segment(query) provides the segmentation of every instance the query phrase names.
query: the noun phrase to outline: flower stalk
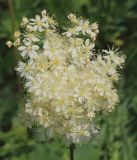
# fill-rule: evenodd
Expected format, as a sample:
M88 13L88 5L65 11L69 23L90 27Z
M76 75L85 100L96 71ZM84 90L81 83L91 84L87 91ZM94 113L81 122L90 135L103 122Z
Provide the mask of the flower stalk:
M9 11L11 15L12 25L13 33L15 31L16 27L16 20L14 10L13 4L11 0L8 0Z
M70 160L74 160L74 154L75 144L73 143L71 143L69 147L70 153Z

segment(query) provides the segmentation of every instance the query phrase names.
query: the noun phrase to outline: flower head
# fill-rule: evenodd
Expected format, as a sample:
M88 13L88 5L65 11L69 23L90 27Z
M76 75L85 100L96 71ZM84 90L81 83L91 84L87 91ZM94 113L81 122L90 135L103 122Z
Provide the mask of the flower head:
M94 119L96 118L101 110L108 112L112 111L119 100L116 88L114 86L114 82L117 82L119 78L117 68L121 68L125 58L119 54L118 50L111 49L107 50L102 50L101 54L96 52L95 47L95 42L98 31L98 27L97 23L90 23L89 21L78 18L74 14L70 14L68 17L72 25L67 28L65 32L60 34L56 26L57 24L53 17L48 16L47 11L43 10L40 15L36 15L34 19L23 18L22 24L23 28L23 33L17 34L16 32L15 38L16 38L14 43L8 41L7 44L9 47L13 45L17 46L21 58L16 69L20 76L23 77L24 82L24 86L27 92L25 108L26 118L33 127L37 123L37 129L43 128L45 132L41 131L44 134L49 138L53 138L57 136L60 136L71 143L81 143L89 141L93 135L97 133L97 127ZM21 42L15 45L15 43L19 37Z

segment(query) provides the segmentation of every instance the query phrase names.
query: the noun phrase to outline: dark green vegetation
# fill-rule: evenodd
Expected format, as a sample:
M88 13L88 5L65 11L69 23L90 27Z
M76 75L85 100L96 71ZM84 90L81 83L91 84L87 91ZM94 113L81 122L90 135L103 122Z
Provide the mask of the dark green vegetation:
M57 19L60 24L65 24L67 14L74 12L85 17L90 19L92 21L97 21L100 26L100 33L98 37L98 43L97 48L107 48L106 44L111 45L119 46L126 55L127 57L126 62L118 87L119 87L120 103L116 108L114 112L102 120L102 129L96 144L89 144L81 146L78 146L75 152L75 160L82 160L137 160L137 83L137 17L137 0L0 0L0 160L68 160L68 151L64 145L60 142L57 142L42 144L36 142L27 134L26 129L19 120L19 112L23 105L22 85L20 81L17 77L14 69L16 65L17 55L16 51L13 49L8 49L4 43L8 40L12 38L12 34L13 30L18 29L20 21L23 16L32 17L43 9L47 9L50 13L54 13ZM8 3L12 1L12 4Z

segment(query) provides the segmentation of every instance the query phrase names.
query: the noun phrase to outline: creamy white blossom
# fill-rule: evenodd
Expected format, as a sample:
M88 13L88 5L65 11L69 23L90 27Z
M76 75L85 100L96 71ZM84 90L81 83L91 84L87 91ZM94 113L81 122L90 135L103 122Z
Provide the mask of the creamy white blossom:
M79 24L77 28L77 30L82 32L83 35L86 35L86 33L89 34L91 34L92 30L89 25L89 21L88 20L84 21L85 20L80 20Z
M81 143L88 142L97 131L95 119L100 111L111 112L119 100L117 92L114 83L118 81L119 77L118 68L121 68L125 58L118 50L110 49L98 53L95 49L95 42L98 31L98 27L97 22L91 23L87 20L84 20L75 16L77 15L70 14L68 18L72 24L70 28L68 26L67 30L60 34L56 27L57 24L53 17L48 16L46 10L43 10L40 15L36 15L35 19L30 19L24 18L22 22L23 28L23 33L17 34L14 38L20 38L20 43L18 47L19 54L21 54L21 58L16 69L19 74L24 80L24 86L27 91L25 109L26 117L26 121L28 121L29 127L37 126L37 130L40 127L45 130L39 130L39 134L45 134L48 138L61 137L71 143ZM12 42L6 42L9 47L12 45Z
M30 20L30 25L32 25L35 32L36 31L39 30L37 31L41 32L46 28L48 28L48 22L46 18L44 17L45 18L38 16L40 15L36 15L34 20L33 18L31 19Z
M19 46L18 49L20 51L21 51L22 58L23 57L27 56L31 58L35 58L37 55L37 51L39 50L39 46L37 45L33 45L29 42L25 42L23 46Z
M25 27L29 22L28 18L27 17L23 17L21 23L21 27Z
M5 44L10 48L14 45L13 44L11 41L7 41Z
M28 33L24 34L24 40L25 40L31 43L32 42L36 42L40 41L38 37L39 36L37 36L32 33Z

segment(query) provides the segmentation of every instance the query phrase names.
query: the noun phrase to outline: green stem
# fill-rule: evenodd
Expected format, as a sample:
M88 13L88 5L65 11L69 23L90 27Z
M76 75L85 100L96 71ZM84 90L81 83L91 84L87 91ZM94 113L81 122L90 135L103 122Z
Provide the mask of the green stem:
M12 0L8 0L9 11L10 13L12 26L13 34L16 29L16 20L15 13L14 9L13 2ZM17 76L17 87L20 94L21 96L22 90L22 86L20 85L20 81L21 81L19 76ZM14 49L14 55L16 63L17 63L18 59L18 54L16 49Z
M69 148L70 152L70 160L74 160L74 154L75 144L71 143L73 144L70 144Z
M16 28L16 20L14 12L14 8L13 5L12 0L8 0L9 11L11 16L12 23L12 27L13 31L14 32Z

